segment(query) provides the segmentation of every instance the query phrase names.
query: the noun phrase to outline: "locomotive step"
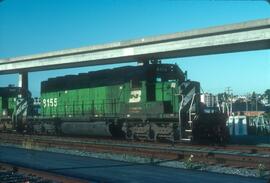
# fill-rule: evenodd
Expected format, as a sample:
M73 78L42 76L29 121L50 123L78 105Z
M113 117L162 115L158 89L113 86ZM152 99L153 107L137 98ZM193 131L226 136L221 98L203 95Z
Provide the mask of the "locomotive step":
M192 132L192 130L190 129L186 129L185 132Z
M180 141L185 142L190 142L192 140L189 138L181 138Z

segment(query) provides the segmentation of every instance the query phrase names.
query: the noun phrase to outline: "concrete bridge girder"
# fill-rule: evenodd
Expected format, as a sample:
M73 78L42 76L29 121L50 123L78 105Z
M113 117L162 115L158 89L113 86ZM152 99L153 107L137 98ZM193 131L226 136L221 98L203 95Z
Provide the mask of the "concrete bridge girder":
M136 60L156 58L157 59L192 56L222 53L266 49L270 48L270 27L265 29L246 31L238 33L231 33L223 35L217 35L183 40L179 40L143 45L131 46L133 47L119 48L108 50L82 53L69 55L64 55L39 59L21 60L10 62L0 61L0 73L12 73L27 69L29 71L34 71L54 69L73 67L107 64L129 62L133 62Z

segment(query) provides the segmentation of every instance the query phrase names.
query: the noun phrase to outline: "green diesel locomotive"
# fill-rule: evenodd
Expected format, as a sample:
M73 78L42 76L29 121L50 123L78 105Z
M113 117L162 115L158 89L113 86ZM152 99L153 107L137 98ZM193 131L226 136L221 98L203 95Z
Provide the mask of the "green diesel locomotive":
M200 95L200 86L198 82L190 81L186 79L185 75L177 65L167 64L148 64L141 66L130 66L112 69L91 72L83 74L60 77L50 79L41 83L41 113L43 117L58 119L61 123L61 132L65 134L82 135L99 135L126 136L126 138L144 137L149 139L166 138L174 138L181 135L182 139L190 140L192 133L192 122L197 116L199 111Z
M12 117L14 114L14 113L16 106L16 100L20 92L20 90L18 87L10 86L8 87L0 87L0 129L8 130L12 130L13 126L12 121Z
M197 129L195 124L202 124L200 121L202 114L200 107L200 83L188 80L185 73L176 65L172 64L149 63L143 65L122 67L91 72L82 74L51 78L41 83L40 111L38 115L28 115L24 118L15 115L14 119L25 119L23 120L15 120L15 126L24 128L27 133L46 134L92 136L107 136L120 137L129 139L140 138L152 140L156 140L162 138L173 140L190 141L194 138L194 130L198 133L208 127L204 126ZM222 129L225 125L225 121L221 121L213 124L206 123L215 131ZM209 120L208 116L203 115L204 120ZM27 107L34 106L28 103ZM18 114L15 109L13 114ZM222 133L218 135L225 135Z

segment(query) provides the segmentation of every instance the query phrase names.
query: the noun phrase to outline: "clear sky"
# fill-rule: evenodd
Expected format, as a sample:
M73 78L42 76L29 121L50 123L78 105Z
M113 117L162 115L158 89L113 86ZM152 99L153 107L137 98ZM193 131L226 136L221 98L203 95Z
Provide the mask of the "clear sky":
M270 3L265 1L253 0L245 1L219 0L118 0L9 0L0 1L0 58L5 58L71 48L86 46L123 40L132 39L155 35L171 33L194 29L233 23L264 18L270 18ZM225 87L230 86L235 94L245 94L253 91L262 93L268 88L270 88L270 50L264 50L262 51L257 51L182 58L166 60L167 63L177 63L182 69L188 71L188 77L192 80L200 81L204 91L216 93L224 91ZM62 75L73 74L111 67L120 66L118 65L91 67L49 71L30 73L29 78L30 89L34 96L39 96L40 82L50 77ZM17 75L0 75L0 86L6 86L9 84L13 84L17 85Z

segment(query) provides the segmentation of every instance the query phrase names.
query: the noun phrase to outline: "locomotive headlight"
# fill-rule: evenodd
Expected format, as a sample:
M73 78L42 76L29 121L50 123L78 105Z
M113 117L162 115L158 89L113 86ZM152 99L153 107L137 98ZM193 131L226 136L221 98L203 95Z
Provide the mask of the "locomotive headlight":
M123 86L120 86L119 89L122 90L123 88Z
M171 83L171 88L176 88L176 83L172 82L174 83Z

